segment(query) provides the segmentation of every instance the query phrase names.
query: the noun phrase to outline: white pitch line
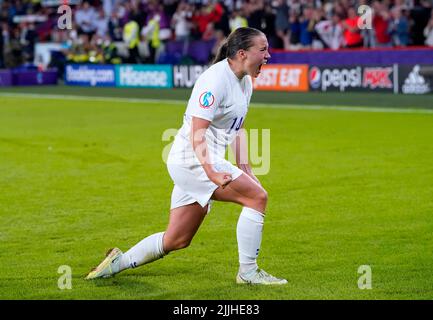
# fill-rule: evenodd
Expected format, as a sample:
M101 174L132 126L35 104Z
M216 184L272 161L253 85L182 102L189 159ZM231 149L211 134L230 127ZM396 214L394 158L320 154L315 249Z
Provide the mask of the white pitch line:
M188 102L178 100L160 99L134 98L120 98L112 97L90 96L64 95L46 94L20 93L0 93L0 97L2 96L7 97L35 99L65 100L93 101L112 102L142 103L164 103L185 104Z
M267 104L263 103L252 103L250 107L257 108L273 108L280 109L303 110L330 110L356 112L390 113L429 114L433 114L433 109L407 108L393 108L369 107L355 106L351 107L347 106L339 106L335 105L331 106L319 105L309 105L279 104L271 103ZM187 101L164 99L132 98L100 97L102 96L85 96L67 95L45 94L19 93L0 93L0 97L8 97L34 99L70 100L89 101L115 102L138 103L169 103L183 105L187 106Z
M340 111L361 112L384 113L408 113L413 114L417 113L424 114L433 114L433 109L409 108L374 107L348 106L342 106L332 105L328 106L322 105L304 105L278 104L273 104L253 103L252 106L259 108L268 108L268 107L280 109L308 110L335 110Z

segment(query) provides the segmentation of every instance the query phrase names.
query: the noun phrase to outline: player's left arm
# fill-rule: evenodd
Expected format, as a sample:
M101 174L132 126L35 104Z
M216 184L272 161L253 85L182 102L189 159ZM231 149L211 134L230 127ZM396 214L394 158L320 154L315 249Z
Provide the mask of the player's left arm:
M251 165L249 161L248 148L248 143L246 130L243 123L242 126L239 130L234 140L231 145L231 147L235 156L237 166L245 173L249 176L260 185L261 184L257 177L253 174Z

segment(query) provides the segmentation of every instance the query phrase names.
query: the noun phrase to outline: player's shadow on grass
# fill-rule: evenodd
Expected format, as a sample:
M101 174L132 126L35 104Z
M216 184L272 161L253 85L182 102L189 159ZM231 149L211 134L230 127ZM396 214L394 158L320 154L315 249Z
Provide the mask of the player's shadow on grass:
M143 289L144 285L147 288L159 288L154 284L158 283L158 278L163 278L168 281L169 281L171 277L190 274L191 270L185 267L186 268L176 268L175 272L170 268L163 268L156 270L151 269L141 270L128 270L109 278L98 279L90 280L83 280L88 283L93 284L98 287L122 287L124 286L128 288L135 286Z

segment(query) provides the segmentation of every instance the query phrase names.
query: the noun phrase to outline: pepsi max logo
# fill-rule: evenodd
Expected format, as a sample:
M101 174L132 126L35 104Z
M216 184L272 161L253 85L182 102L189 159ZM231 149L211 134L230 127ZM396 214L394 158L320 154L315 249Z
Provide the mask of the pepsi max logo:
M215 98L211 92L210 91L206 91L201 94L199 98L200 107L207 109L211 107L214 104Z
M312 67L309 72L309 81L312 88L316 89L320 87L321 83L321 73L320 69L316 67Z

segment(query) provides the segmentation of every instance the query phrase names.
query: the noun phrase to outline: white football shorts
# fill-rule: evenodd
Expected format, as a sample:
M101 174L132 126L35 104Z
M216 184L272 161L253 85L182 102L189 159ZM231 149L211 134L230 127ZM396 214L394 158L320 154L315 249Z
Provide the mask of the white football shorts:
M167 164L168 171L174 183L174 186L171 198L171 209L172 209L197 202L204 208L208 203L208 213L210 210L210 198L218 186L208 178L201 164L194 164L188 167L175 164ZM229 172L232 176L232 181L238 178L243 172L242 170L235 166L225 159L219 159L218 163L214 164L214 169L218 172Z

